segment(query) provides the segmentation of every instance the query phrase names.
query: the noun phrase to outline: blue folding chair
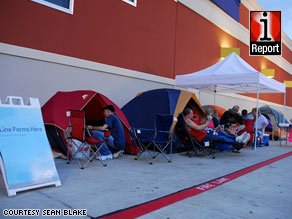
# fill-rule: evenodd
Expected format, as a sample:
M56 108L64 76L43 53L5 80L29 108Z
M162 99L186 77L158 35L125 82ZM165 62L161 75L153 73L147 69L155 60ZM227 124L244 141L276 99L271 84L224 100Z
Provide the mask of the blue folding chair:
M155 125L155 136L153 140L152 141L154 147L154 151L158 152L153 157L152 163L161 155L169 162L171 162L172 148L173 137L173 133L171 130L173 122L173 115L160 114L156 114ZM169 152L169 155L167 155L167 152Z
M143 155L145 156L149 164L153 162L151 162L153 156L151 150L150 152L149 148L152 144L155 134L155 129L135 128L133 126L131 130L134 137L134 144L140 148L140 151L135 159L136 160L137 160Z
M140 147L140 151L135 160L139 159L144 153L149 164L151 164L161 155L169 162L171 162L172 146L173 137L173 133L171 129L173 122L173 115L157 114L155 120L155 129L149 129L139 128L133 129L133 133L138 146ZM169 155L166 154L169 153Z

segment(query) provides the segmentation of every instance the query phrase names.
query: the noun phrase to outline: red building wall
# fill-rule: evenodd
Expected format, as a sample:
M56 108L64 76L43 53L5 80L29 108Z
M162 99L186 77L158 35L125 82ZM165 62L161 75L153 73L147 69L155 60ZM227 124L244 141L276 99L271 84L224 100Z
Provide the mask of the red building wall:
M249 29L249 10L242 4L240 4L239 11L239 23L243 25L245 28Z
M220 60L220 49L224 42L228 41L230 47L239 47L241 51L241 57L259 71L264 62L266 68L274 68L276 72L276 79L280 81L287 80L292 80L292 76L263 57L250 57L248 53L248 46L242 43L190 9L179 3L169 0L150 0L138 2L138 7L134 7L120 0L75 1L73 16L28 0L0 0L0 42L31 48L111 65L170 78L175 78L175 74L184 74L197 71L214 64ZM261 99L281 104L283 103L283 94L270 95L261 93ZM241 3L240 10L240 23L248 28L249 12ZM292 64L292 53L287 47L283 45L283 57ZM292 106L292 99L288 92L287 105Z
M167 0L155 0L139 1L139 7L134 7L120 0L76 0L74 6L74 14L73 16L28 0L0 0L0 7L0 42L21 46L69 56L116 66L172 78L174 77L173 73L176 8L176 2Z
M218 62L220 58L220 39L223 34L237 45L237 41L233 40L230 36L221 31L207 20L190 9L178 3L177 18L176 47L176 53L175 74L179 75L182 74L191 73L205 68Z

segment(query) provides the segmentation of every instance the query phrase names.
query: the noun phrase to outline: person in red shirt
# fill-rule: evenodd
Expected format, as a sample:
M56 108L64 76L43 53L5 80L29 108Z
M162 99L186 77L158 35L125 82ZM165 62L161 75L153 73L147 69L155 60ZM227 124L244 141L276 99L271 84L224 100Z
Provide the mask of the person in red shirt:
M226 143L231 145L235 147L239 151L248 141L250 137L251 136L247 133L245 131L242 135L238 136L232 136L225 133L221 131L216 132L216 135L212 134L215 132L209 133L209 132L205 130L208 126L211 119L211 116L207 118L203 124L196 124L193 120L192 122L193 117L193 113L192 109L188 108L184 108L183 115L185 119L186 128L192 136L194 136L198 141L203 142L212 141L210 140L216 139L219 144L222 143L222 144Z

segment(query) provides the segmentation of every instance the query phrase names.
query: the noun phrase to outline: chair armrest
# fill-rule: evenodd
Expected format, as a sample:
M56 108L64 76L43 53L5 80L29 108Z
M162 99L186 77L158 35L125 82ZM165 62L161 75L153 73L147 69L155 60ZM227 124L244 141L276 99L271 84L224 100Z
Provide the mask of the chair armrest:
M146 131L155 131L155 129L143 128L132 128L132 130L137 131L137 130Z
M131 129L133 134L134 134L134 136L137 140L144 141L149 141L153 140L153 139L155 135L155 129L139 128L133 128Z
M135 135L136 134L141 134L142 132L146 133L149 132L147 133L151 132L154 133L155 131L155 129L140 128L132 128L132 129Z
M158 132L161 133L159 132L164 133L173 133L173 131L166 131L156 130L156 132Z
M104 132L104 136L107 138L110 137L111 131L114 129L107 129L105 130L101 130L101 132ZM89 137L92 137L91 131L87 128L85 128L85 130Z

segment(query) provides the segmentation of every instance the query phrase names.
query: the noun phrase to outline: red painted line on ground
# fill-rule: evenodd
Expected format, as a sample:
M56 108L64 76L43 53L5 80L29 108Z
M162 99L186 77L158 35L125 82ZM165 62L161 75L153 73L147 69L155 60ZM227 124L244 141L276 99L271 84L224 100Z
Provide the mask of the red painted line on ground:
M208 182L171 194L160 198L125 209L102 216L97 218L112 219L116 218L121 219L130 219L138 217L159 209L170 205L183 200L190 197L194 196L212 189L224 184L246 174L247 174L260 168L290 156L292 156L292 152L287 153L268 160L259 163L243 169L224 176Z

